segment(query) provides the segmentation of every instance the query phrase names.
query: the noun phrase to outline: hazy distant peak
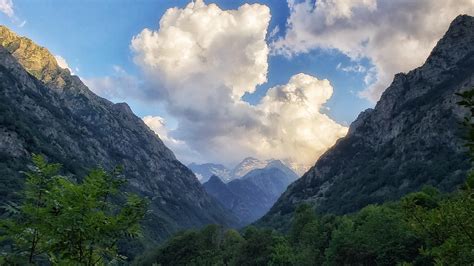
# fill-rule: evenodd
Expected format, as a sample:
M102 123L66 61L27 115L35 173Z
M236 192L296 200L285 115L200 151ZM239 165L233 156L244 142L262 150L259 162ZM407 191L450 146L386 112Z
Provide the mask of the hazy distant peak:
M263 168L268 164L266 161L262 161L258 159L252 157L248 157L238 164L237 165L232 172L232 175L233 179L240 178L244 176L249 172L255 169L259 169Z

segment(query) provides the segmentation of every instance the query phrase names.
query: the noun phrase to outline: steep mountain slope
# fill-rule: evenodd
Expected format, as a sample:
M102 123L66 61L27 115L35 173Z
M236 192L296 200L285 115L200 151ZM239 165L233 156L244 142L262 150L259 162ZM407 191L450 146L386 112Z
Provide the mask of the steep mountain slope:
M241 178L247 174L249 172L256 169L261 169L265 167L268 163L267 161L262 161L258 159L252 157L248 157L243 160L243 161L236 165L232 171L231 176L232 174L232 179L237 179Z
M90 168L100 165L109 170L117 165L124 165L125 175L129 182L127 190L135 192L150 199L150 213L145 220L146 236L152 241L159 241L176 231L183 228L196 227L211 223L235 225L235 217L207 194L191 171L178 161L173 154L153 132L130 109L126 103L114 104L96 95L85 86L78 77L71 75L68 70L60 68L51 54L44 48L38 46L28 39L18 36L4 27L0 27L0 168L1 188L0 201L15 200L17 190L21 188L24 176L20 171L25 171L32 152L46 155L49 160L63 164L66 174L82 175Z
M455 19L446 34L438 43L423 66L407 73L395 75L394 81L384 93L374 109L363 112L351 126L348 135L340 140L317 161L315 165L301 178L292 184L272 208L269 213L257 223L261 225L286 226L283 222L301 202L311 203L320 212L343 213L353 212L369 204L396 199L409 192L417 190L427 184L435 186L444 191L451 191L465 179L466 172L471 166L463 144L463 128L459 125L466 111L456 104L460 98L454 94L468 89L474 85L474 18L464 15Z
M240 179L242 181L248 181L252 183L263 191L265 192L265 194L275 198L276 199L284 192L289 184L296 180L295 176L289 176L279 168L270 166L268 166L262 169L257 169L253 170Z
M271 160L269 161L268 161L266 166L264 167L267 169L276 168L282 171L286 175L288 184L293 182L294 181L300 177L295 172L295 171L279 160Z
M219 177L214 175L208 181L203 184L203 186L207 193L209 194L219 201L225 207L230 210L235 210L236 206L238 206L242 204L241 198L232 191L228 184L224 183Z
M220 177L223 181L227 183L228 182L232 179L231 175L231 171L224 166L220 164L215 164L211 163L201 164L192 163L188 165L188 168L192 170L193 171L200 182L203 183L207 182L211 177L215 175Z
M247 224L256 220L266 213L284 191L290 183L297 179L297 175L279 161L274 161L262 169L256 169L251 171L241 178L233 180L226 184L220 180L218 176L213 176L203 185L206 191L215 198L223 205L234 213L241 220L243 224Z

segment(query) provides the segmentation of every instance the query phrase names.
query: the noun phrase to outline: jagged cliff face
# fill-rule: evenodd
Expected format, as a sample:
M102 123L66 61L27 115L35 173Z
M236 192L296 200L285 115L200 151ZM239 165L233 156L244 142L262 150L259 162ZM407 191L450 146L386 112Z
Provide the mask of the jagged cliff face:
M125 103L114 104L97 96L84 85L79 78L70 74L68 70L60 68L51 54L44 48L37 46L30 40L18 36L4 27L0 27L0 127L0 177L2 184L0 191L0 201L16 200L15 192L20 189L24 178L20 171L26 171L31 152L45 154L50 161L62 163L66 174L82 175L89 169L99 165L109 169L122 164L125 168L125 175L129 182L128 190L135 192L150 199L150 212L145 221L145 236L156 242L180 229L200 226L210 223L217 223L227 225L235 225L235 218L207 194L191 171L177 160L173 154L153 132L136 116Z
M363 112L351 126L348 135L340 140L318 160L316 164L300 179L290 186L259 224L272 226L291 214L297 205L304 202L310 203L322 212L341 213L353 212L371 203L376 203L399 198L406 193L420 189L424 185L432 185L446 191L451 191L465 179L466 172L471 166L462 138L463 129L460 124L466 111L457 105L459 98L455 93L471 88L474 84L474 18L469 16L460 16L454 20L445 36L440 40L423 66L407 73L395 75L394 81L382 96L375 108Z
M53 55L45 48L37 45L27 38L19 36L5 27L0 25L0 45L7 49L29 73L46 84L50 86L52 85L57 88L63 88L65 84L65 80L62 77L67 78L70 74L68 70L59 67Z

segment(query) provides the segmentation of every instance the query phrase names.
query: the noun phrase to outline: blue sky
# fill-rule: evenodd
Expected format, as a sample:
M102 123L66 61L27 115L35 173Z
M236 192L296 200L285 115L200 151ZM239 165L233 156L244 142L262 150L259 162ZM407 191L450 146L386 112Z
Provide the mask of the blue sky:
M183 162L213 162L231 165L248 156L264 159L275 158L290 162L297 168L306 169L338 139L346 134L349 125L361 111L373 107L396 73L408 71L422 64L455 17L460 14L474 14L473 0L398 0L351 0L345 1L311 0L197 0L192 6L189 0L93 0L34 1L30 0L0 0L0 22L19 34L27 37L65 59L74 73L79 76L98 94L115 102L125 101L144 122L159 135ZM437 15L442 8L444 16Z
M72 69L79 68L75 73L84 78L89 78L113 74L113 65L121 66L129 73L140 75L139 70L133 61L129 46L130 40L144 28L156 28L161 17L169 7L184 7L189 1L180 0L134 1L117 0L95 1L90 0L82 1L67 0L63 1L46 0L42 1L14 1L15 13L21 21L26 20L26 24L21 28L3 13L0 18L0 23L6 25L19 34L29 37L39 44L48 48L53 54L63 56ZM254 95L248 95L244 98L251 103L257 103L268 88L280 84L285 84L293 74L301 72L307 73L322 79L329 79L334 87L334 94L327 105L330 109L327 113L340 123L348 124L354 120L360 111L373 106L371 102L357 96L357 92L365 88L362 73L349 73L336 69L337 64L348 65L352 64L350 58L336 51L315 50L310 53L288 58L282 55L270 56L269 61L268 82L259 86ZM270 7L272 17L269 29L279 26L280 31L276 37L283 35L289 11L286 1L256 1L230 0L210 1L205 3L216 3L223 9L235 9L245 3L261 3ZM129 103L138 116L153 115L164 115L157 112L156 105L146 106L132 100ZM159 112L165 112L160 108Z

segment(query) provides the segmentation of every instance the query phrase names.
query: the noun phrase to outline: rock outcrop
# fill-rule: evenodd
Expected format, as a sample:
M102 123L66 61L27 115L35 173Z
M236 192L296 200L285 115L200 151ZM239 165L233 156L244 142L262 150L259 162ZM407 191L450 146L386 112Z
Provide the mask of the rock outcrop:
M440 40L424 64L406 74L402 73L395 75L393 82L386 90L374 108L361 113L357 119L351 126L347 136L341 139L317 161L315 165L301 178L292 184L272 208L269 213L257 223L261 225L275 225L288 218L298 205L304 202L313 205L320 212L341 214L353 212L369 204L395 200L407 193L418 190L425 185L432 185L444 191L452 191L465 180L467 170L472 166L463 143L464 129L460 124L467 111L456 103L461 99L455 94L471 88L474 84L474 18L463 14L453 21L444 37Z
M18 200L16 192L21 188L25 176L20 172L27 170L31 153L44 154L50 161L62 163L65 174L81 176L91 168L99 166L109 169L122 164L125 170L124 175L129 180L127 190L135 192L150 199L150 212L144 221L145 235L151 242L160 241L178 230L202 226L206 224L214 223L232 226L236 225L235 217L207 194L191 171L177 160L172 152L163 143L125 103L113 103L96 95L87 88L77 76L72 76L67 69L60 68L55 59L46 49L35 44L29 39L18 36L4 27L0 27L0 175L2 185L0 191L0 201Z

